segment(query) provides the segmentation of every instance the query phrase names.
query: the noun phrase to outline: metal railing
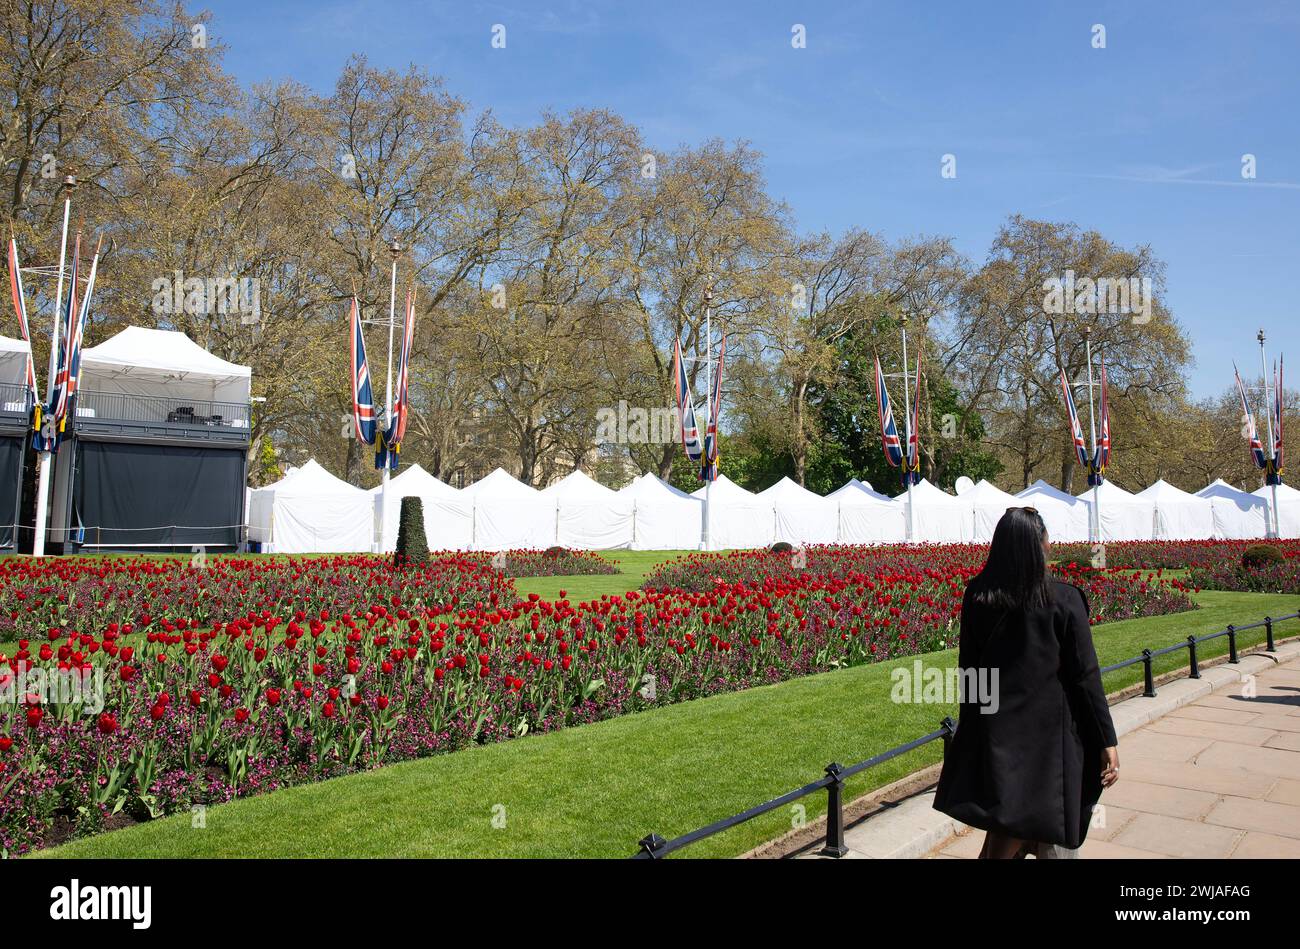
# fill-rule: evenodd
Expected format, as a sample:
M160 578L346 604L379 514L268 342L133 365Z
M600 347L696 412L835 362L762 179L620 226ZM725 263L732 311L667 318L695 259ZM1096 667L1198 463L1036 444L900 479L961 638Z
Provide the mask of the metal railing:
M225 402L145 396L87 390L77 392L75 410L78 421L98 420L124 422L166 423L174 425L249 428L250 408L248 403Z
M29 391L25 383L0 383L0 414L27 416L31 408Z
M825 843L819 853L825 856L840 857L845 855L843 789L845 780L878 765L937 740L944 740L946 750L958 727L951 717L945 717L935 731L846 768L837 763L828 764L823 777L771 800L678 837L667 840L653 833L638 842L639 849L632 859L657 859L823 790L828 794ZM1266 631L1266 651L1275 652L1274 623L1299 618L1298 612L1278 617L1265 617L1262 621L1241 626L1230 625L1219 631L1201 636L1189 635L1186 641L1156 650L1144 649L1140 655L1099 669L1102 675L1140 663L1144 664L1144 697L1156 697L1152 663L1155 658L1184 649L1189 649L1189 678L1200 679L1196 647L1200 643L1224 637L1228 638L1230 664L1239 662L1236 634L1263 626Z

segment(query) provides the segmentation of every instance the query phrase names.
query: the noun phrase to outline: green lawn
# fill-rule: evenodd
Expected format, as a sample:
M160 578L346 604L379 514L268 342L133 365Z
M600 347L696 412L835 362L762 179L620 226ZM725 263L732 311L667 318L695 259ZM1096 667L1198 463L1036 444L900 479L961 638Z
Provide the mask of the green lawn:
M694 551L603 551L598 554L616 566L621 573L610 575L515 578L515 586L521 595L536 593L547 599L557 599L559 590L563 589L572 603L595 599L604 594L620 594L639 588L646 574L659 564L689 554Z
M41 855L56 857L624 857L647 832L672 837L767 800L818 777L828 762L853 763L933 730L952 706L895 704L890 701L890 670L913 659L859 667L655 710L600 723L469 750L252 798L209 809L205 829L193 829L187 814L75 842ZM1208 592L1196 596L1203 608L1196 612L1108 624L1093 630L1103 665L1231 623L1296 611L1300 597ZM735 856L790 829L792 813L782 810L690 847L691 856ZM941 759L941 746L934 743L851 780L848 795L855 796ZM1141 679L1140 665L1105 677L1108 691L1116 691ZM928 655L926 662L946 668L956 664L955 650ZM805 799L809 821L824 811L824 794ZM1200 647L1203 659L1226 653L1225 639ZM1294 621L1276 627L1279 636L1300 634L1300 624ZM1263 641L1261 629L1241 636L1241 646ZM1170 669L1186 661L1181 652L1156 666Z

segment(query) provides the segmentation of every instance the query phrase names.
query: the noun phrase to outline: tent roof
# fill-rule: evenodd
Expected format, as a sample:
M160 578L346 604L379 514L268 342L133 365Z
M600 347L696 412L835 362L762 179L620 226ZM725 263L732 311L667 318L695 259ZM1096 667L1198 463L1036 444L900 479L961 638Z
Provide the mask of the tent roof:
M982 479L960 497L964 501L970 501L979 504L1016 506L1021 499L999 488L987 480Z
M31 353L30 343L24 340L11 338L4 336L0 336L0 352Z
M1300 498L1300 491L1285 483L1277 486L1277 493L1280 499L1285 499L1289 500L1293 499ZM1272 493L1272 486L1265 485L1251 493L1255 496L1265 498L1266 500L1271 499Z
M438 496L457 496L460 491L430 474L417 463L412 465L391 479L389 483L390 491L396 489L405 495ZM381 494L383 489L382 484L370 490L370 494Z
M647 499L672 497L695 500L692 496L664 481L650 472L636 478L617 493L621 495Z
M840 501L842 503L857 504L877 502L891 504L896 503L895 499L874 490L869 483L853 478L844 485L830 494L828 498Z
M1016 495L1019 499L1024 500L1034 498L1050 499L1072 505L1079 503L1080 499L1061 490L1042 479L1039 479Z
M919 483L913 486L912 495L917 505L929 505L960 504L964 507L968 507L966 497L959 498L940 489L926 479L922 479ZM905 489L895 500L906 502L908 495Z
M220 382L251 378L251 368L228 362L208 352L180 332L130 326L97 346L85 348L82 354L82 369L118 374L140 373L150 375L165 374L183 378L198 378Z
M1132 502L1138 500L1138 496L1127 491L1110 481L1105 481L1097 488L1102 501L1122 503L1126 501ZM1091 499L1092 488L1089 488L1075 497L1080 500L1087 501ZM1150 502L1152 498L1142 498L1143 501Z
M1243 491L1226 482L1222 479L1216 479L1215 481L1196 492L1194 496L1210 499L1218 497L1238 500L1247 498L1256 499L1250 492Z
M368 493L336 477L321 466L312 458L301 467L292 469L280 481L256 490L271 492L278 495L287 496L364 495Z
M575 469L562 479L549 485L540 492L544 495L575 500L603 499L617 494L613 490L591 478L580 470Z
M757 497L774 502L782 501L787 502L820 504L825 503L828 499L809 490L798 484L788 477L782 477L778 482L758 493Z
M719 474L717 478L713 483L712 499L726 501L730 500L751 501L758 497L754 493L742 488L729 479L725 474ZM704 499L708 486L706 485L691 493L692 497Z
M1172 501L1183 502L1201 502L1205 499L1182 490L1161 479L1134 496L1168 503Z
M499 467L485 477L464 488L461 493L467 496L489 498L508 498L527 499L536 498L539 492L535 489L523 483Z

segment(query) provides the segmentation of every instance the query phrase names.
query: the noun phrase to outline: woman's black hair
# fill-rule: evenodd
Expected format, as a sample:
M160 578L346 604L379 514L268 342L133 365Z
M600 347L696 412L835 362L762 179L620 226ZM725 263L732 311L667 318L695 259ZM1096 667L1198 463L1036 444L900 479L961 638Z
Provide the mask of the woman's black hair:
M995 528L985 566L970 582L974 600L982 605L1003 609L1028 609L1045 606L1050 602L1050 577L1043 545L1047 532L1041 516L1033 507L1014 507L1006 510Z

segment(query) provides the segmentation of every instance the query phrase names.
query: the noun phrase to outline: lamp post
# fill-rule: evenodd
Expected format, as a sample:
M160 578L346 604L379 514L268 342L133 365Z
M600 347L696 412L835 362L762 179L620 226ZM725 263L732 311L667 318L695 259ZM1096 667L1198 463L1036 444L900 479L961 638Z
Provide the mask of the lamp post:
M53 393L57 368L60 323L59 318L62 303L71 197L77 183L75 176L68 174L63 181L64 197L64 206L55 303L52 319L51 344L47 382L47 396ZM38 456L38 469L36 507L33 544L33 556L40 557L45 554L46 526L49 511L48 502L50 475L53 461L52 451L39 451Z

